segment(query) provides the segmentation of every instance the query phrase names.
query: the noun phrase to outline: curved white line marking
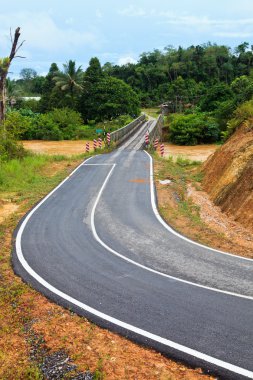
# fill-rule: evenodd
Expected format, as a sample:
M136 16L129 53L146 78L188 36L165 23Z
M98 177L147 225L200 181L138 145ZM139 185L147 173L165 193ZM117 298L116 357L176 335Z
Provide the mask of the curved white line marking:
M235 259L244 260L253 262L253 259L244 257L242 256L236 255L226 252L212 248L196 242L182 235L173 229L163 220L158 211L156 205L154 188L153 173L153 160L151 156L148 152L144 150L145 153L149 156L150 160L150 178L151 198L151 202L154 213L159 222L170 232L180 238L190 243L209 250L229 256Z
M56 288L43 279L42 277L33 270L24 258L21 245L22 234L26 225L33 214L59 187L69 179L69 177L83 165L86 163L82 163L64 180L40 202L31 211L25 218L18 231L16 239L16 251L17 257L20 263L30 276L47 289L72 304L98 317L116 325L152 340L197 358L214 365L249 378L253 379L253 372L248 370L197 351L188 347L182 345L149 332L134 326L112 317L97 310L79 301ZM113 163L113 166L105 180L105 181L102 187L104 188L115 166ZM92 158L91 156L86 162ZM102 192L100 189L100 196Z
M194 286L206 289L212 291L246 299L253 300L253 297L232 292L211 287L210 287L189 281L176 277L166 274L146 266L139 263L121 254L110 247L98 236L95 225L95 211L98 204L103 191L116 165L117 164L112 164L112 167L107 176L102 186L94 203L91 213L91 226L92 232L95 238L103 247L114 255L140 268L161 276ZM163 221L158 212L156 208L153 208L155 214L160 222L164 222L163 223L167 229L167 226L170 232L170 227ZM154 192L151 191L151 197L154 203ZM155 206L152 202L152 207ZM202 247L209 248L204 246ZM153 188L151 185L151 189ZM191 240L188 241L192 242Z

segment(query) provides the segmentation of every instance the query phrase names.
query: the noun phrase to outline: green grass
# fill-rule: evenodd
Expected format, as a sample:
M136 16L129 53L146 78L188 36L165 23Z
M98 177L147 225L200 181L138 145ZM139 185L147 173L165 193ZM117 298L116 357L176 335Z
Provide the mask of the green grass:
M177 156L176 161L177 164L182 167L186 167L187 168L201 165L201 161L193 160L191 160L187 158L181 156Z
M0 191L13 191L17 192L22 191L27 188L28 185L35 185L42 180L41 175L41 171L44 166L49 162L49 158L46 156L29 156L21 160L15 159L0 164Z
M193 161L182 157L177 157L176 161L174 161L172 156L166 158L162 158L155 154L155 159L161 162L161 165L157 174L156 175L156 179L164 179L168 178L172 180L171 188L173 192L177 197L177 207L170 211L169 215L173 218L182 216L187 218L194 225L202 225L203 223L201 220L199 213L199 207L193 204L187 196L187 182L189 181L193 184L200 181L202 177L202 173L198 169L201 162L197 161ZM167 218L168 214L168 210L161 207L159 209L162 215Z

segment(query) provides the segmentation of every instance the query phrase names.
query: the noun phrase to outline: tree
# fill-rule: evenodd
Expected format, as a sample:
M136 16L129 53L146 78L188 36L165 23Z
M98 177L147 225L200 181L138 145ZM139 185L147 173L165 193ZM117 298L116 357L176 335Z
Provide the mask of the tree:
M10 55L1 59L0 60L0 123L1 125L3 121L5 116L6 108L6 81L10 66L13 59L15 58L18 51L22 45L24 41L18 46L18 42L20 35L20 27L19 27L15 30L14 39L11 35L12 45Z
M72 109L73 107L74 109L75 100L74 98L76 94L81 92L82 88L81 82L82 84L83 73L81 67L76 68L76 64L75 61L70 60L65 64L63 64L63 68L64 68L63 72L59 71L53 79L55 81L55 85L68 95L70 99Z
M30 81L35 78L37 77L37 73L34 69L30 68L24 68L20 71L20 75L21 79L25 80L26 81Z
M45 112L50 110L54 108L58 108L59 106L59 102L61 101L62 97L62 92L59 88L55 88L55 81L52 79L59 73L59 69L56 63L52 63L50 67L49 71L45 79L42 89L42 96L39 102L39 108L41 112ZM52 99L52 92L57 93L58 97L54 95L54 99Z
M103 75L102 69L100 63L100 62L96 56L89 61L89 65L85 72L84 81L86 82L93 83L99 80L100 80Z
M79 101L79 109L85 121L96 119L98 121L111 119L124 114L129 114L135 116L139 115L139 100L137 94L132 89L132 88L121 80L108 76L103 76L95 83L97 84L93 86L87 83L85 88Z
M229 86L224 83L220 82L219 84L215 85L212 86L207 93L200 101L200 106L202 111L215 111L221 102L228 100L233 98L233 93Z
M197 114L181 115L175 115L173 118L169 128L170 138L173 143L181 145L195 145L201 143L205 143L218 141L220 136L220 132L217 124L213 118L203 113L200 114L196 113Z

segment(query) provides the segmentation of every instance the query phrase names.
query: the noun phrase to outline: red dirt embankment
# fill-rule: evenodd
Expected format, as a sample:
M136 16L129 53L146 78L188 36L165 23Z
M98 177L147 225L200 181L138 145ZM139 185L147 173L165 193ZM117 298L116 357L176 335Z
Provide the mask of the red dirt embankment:
M253 119L251 119L241 125L241 126L229 139L223 146L208 159L204 166L204 179L203 184L204 188L209 194L212 201L224 212L231 216L249 230L253 232Z

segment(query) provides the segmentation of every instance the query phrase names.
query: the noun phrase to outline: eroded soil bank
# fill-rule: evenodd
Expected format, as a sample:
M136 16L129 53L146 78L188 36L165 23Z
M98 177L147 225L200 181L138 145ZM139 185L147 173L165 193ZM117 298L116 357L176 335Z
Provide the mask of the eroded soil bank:
M210 195L210 199L228 215L234 218L235 222L239 222L250 231L253 232L253 118L244 123L231 137L205 164L203 170L204 174L203 185L204 190Z

